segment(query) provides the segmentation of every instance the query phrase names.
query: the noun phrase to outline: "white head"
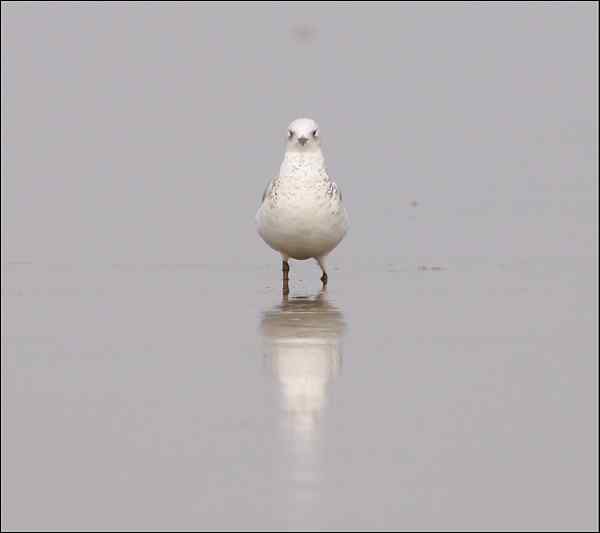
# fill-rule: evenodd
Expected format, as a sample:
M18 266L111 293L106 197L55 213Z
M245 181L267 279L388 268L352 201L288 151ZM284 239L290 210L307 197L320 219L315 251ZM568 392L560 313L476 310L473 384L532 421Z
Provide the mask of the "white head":
M303 153L320 152L320 137L319 126L314 120L307 118L300 118L293 121L288 128L287 139L287 151Z

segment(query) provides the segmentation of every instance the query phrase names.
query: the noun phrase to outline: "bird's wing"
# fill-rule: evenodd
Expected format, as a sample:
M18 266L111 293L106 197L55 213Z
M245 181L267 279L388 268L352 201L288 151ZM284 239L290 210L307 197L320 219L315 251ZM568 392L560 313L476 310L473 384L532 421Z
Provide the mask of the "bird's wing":
M333 197L338 196L338 197L341 203L342 200L342 193L341 189L337 183L332 180L331 181L329 187L328 193Z
M261 201L261 205L262 205L267 197L271 189L275 178L272 178L267 184L264 190Z

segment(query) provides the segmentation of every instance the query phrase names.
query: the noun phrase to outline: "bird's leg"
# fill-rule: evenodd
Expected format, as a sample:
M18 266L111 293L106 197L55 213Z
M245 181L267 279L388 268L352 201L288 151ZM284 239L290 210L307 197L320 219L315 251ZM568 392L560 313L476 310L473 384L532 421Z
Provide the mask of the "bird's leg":
M283 260L282 263L283 280L286 281L290 280L289 279L289 269L290 271L289 263L285 260Z
M290 271L289 263L285 260L282 261L283 283L282 291L284 295L290 294L289 293L289 269Z
M328 281L328 276L326 270L325 262L325 258L317 258L317 261L322 271L322 275L320 279L322 282L323 286L326 286Z

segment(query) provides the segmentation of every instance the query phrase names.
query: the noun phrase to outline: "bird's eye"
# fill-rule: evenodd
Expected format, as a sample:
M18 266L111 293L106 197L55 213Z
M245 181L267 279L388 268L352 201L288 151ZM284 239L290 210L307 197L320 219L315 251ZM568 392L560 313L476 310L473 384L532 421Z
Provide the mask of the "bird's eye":
M288 138L290 139L292 138L294 134L292 130L288 130Z
M312 133L313 137L316 137L314 138L318 137L318 131L316 128Z

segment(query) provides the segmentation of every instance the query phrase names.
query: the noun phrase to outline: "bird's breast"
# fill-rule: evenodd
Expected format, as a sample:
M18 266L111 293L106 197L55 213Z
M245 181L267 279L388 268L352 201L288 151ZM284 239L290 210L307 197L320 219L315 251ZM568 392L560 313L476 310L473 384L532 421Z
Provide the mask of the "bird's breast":
M301 181L291 184L281 180L273 184L273 188L260 209L257 217L259 233L271 247L294 258L301 259L323 255L327 253L337 245L347 232L347 217L338 195L332 193L329 180L310 185Z
M317 181L303 180L287 180L279 178L274 181L273 186L265 201L266 207L283 220L290 217L295 223L317 224L336 215L341 207L336 187L330 180L322 179Z

